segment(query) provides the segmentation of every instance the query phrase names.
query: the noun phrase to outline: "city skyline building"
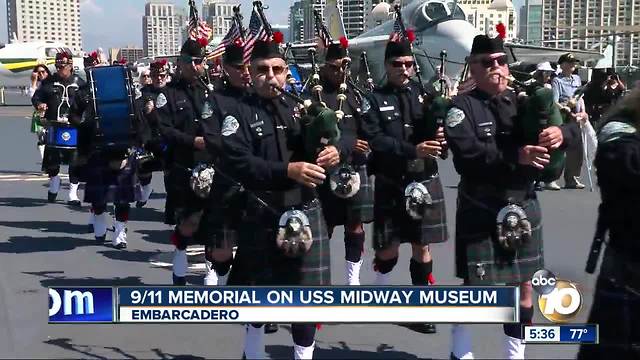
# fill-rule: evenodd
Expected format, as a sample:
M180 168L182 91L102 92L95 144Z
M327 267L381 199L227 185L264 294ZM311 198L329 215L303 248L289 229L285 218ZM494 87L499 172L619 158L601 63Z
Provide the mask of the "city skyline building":
M173 3L165 0L148 0L145 6L145 14L143 17L143 47L145 56L168 56L178 54L182 37L181 33L182 29L180 18L176 13L176 8Z
M83 48L82 44L80 0L7 0L7 25L8 37L12 40L14 33L18 40L26 42L37 41L62 42L75 52L80 52Z
M468 22L472 24L478 31L485 34L490 33L494 33L497 24L502 23L506 26L506 39L514 39L517 35L517 20L515 14L514 4L509 0L459 0L457 3L464 12Z
M624 33L624 27L631 29L635 26L640 25L640 0L604 0L600 1L586 0L543 0L542 38L546 46L561 48L586 50L603 52L607 45L614 45L613 33ZM639 34L631 32L626 34L618 34L615 40L615 58L616 66L638 66L640 58L640 41Z

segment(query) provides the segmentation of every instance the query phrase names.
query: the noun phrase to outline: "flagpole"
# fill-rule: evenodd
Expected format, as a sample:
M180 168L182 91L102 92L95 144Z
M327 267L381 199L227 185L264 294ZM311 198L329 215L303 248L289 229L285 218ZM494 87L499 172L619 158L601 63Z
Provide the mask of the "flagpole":
M414 52L413 49L413 45L410 41L410 45L415 68L416 75L420 88L422 95L426 95L427 93L422 80L421 74L421 70ZM399 4L396 4L394 8L402 32L404 37L407 38L407 32L403 20L401 12L401 8Z
M265 27L267 33L269 37L273 37L273 31L269 23L268 23L264 14L264 9L261 1L254 1L253 4L254 6L257 10L264 27Z

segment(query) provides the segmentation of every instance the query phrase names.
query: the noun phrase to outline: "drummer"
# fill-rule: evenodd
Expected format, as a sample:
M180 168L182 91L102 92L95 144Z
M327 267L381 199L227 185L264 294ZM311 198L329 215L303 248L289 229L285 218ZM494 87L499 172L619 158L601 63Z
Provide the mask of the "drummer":
M129 215L130 205L135 199L134 183L136 166L134 153L128 150L134 143L129 139L125 139L120 142L116 141L104 141L99 136L98 126L107 127L103 122L111 118L105 115L98 124L94 108L90 104L97 99L93 99L95 89L90 85L85 85L76 96L69 112L69 121L78 128L78 163L82 170L83 179L86 183L84 201L91 204L91 210L94 214L93 224L95 240L100 243L106 241L107 223L107 204L112 202L115 206L115 217L114 232L111 241L113 246L117 249L123 249L127 247L127 231L126 227ZM118 68L110 67L97 67L92 70L96 75L98 71L110 72L103 76L113 82L114 89L120 84L124 87L125 82L123 77L117 78L124 75ZM131 120L128 117L117 121Z
M72 54L65 52L56 53L55 63L56 73L44 80L32 97L32 104L39 111L44 114L43 118L51 125L47 127L48 134L41 169L49 175L48 201L51 203L55 202L61 185L61 180L59 174L61 164L69 164L69 178L70 182L68 198L68 204L77 207L81 206L78 194L79 180L76 167L74 163L76 156L77 139L75 130L68 125L68 114L75 95L78 89L86 84L73 70L73 59ZM60 128L68 128L61 132ZM55 136L58 131L61 136Z

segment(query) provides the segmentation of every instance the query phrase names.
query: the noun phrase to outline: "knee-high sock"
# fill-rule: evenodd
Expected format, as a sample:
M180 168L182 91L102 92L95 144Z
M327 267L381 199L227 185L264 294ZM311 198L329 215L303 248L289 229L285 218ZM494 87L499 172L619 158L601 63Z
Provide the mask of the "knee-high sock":
M173 272L175 276L180 277L185 277L188 269L188 261L187 257L186 250L181 250L177 249L174 251L173 264Z
M532 307L526 307L520 306L520 322L515 324L504 324L503 327L505 336L504 339L504 357L510 359L524 359L525 349L525 344L521 342L523 337L522 330L522 324L530 324L532 320L534 311Z
M294 359L312 359L315 345L314 337L315 339L316 328L315 324L292 324L292 334L294 345Z
M55 194L57 194L59 191L61 184L61 180L58 174L53 176L51 176L49 180L49 192Z
M468 325L458 324L454 324L452 327L452 348L451 352L456 358L461 359L473 359L472 346L472 341L471 332Z
M246 359L261 359L265 358L264 347L264 330L263 326L257 327L249 324L245 326L246 330L244 342L244 349L243 349Z
M390 281L391 272L397 263L398 257L388 260L382 260L375 256L374 261L374 270L376 274L375 285L388 285Z

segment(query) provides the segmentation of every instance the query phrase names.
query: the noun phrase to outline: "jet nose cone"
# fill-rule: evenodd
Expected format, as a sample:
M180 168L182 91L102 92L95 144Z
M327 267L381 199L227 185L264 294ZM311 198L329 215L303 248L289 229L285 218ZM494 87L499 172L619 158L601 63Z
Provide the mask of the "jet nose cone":
M433 29L435 33L439 37L445 38L454 43L463 49L470 53L473 41L476 35L480 34L473 25L466 21L457 19L449 20L438 23Z

